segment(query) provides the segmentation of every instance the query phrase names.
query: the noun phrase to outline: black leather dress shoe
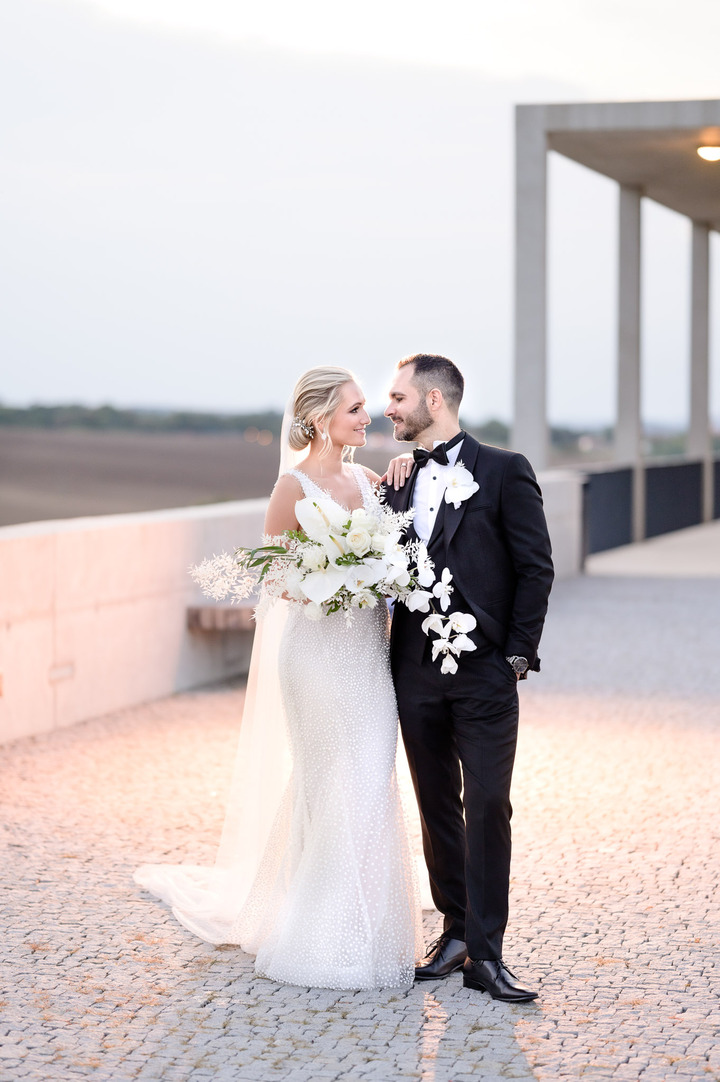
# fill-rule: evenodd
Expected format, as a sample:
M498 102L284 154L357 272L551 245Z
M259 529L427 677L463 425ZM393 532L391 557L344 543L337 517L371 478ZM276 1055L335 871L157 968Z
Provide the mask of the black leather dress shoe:
M472 960L468 958L463 965L463 983L465 987L488 992L494 999L510 1002L523 1002L537 999L538 993L521 987L514 976L507 968L501 960Z
M444 932L429 948L426 957L429 961L422 963L415 968L415 980L426 980L443 978L460 969L467 958L467 950L465 942L451 937Z

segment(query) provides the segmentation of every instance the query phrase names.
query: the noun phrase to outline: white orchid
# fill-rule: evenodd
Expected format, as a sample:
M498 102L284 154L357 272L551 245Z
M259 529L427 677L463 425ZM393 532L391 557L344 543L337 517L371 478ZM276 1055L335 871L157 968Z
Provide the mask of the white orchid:
M427 635L431 630L442 636L446 625L445 620L440 614L434 612L424 620L421 626L423 633Z
M477 624L476 618L472 614L457 612L453 612L447 617L452 631L457 635L464 635L476 628Z
M409 569L409 556L407 550L400 542L400 535L397 531L389 534L384 543L384 559L387 565L387 573L384 581L388 584L393 584L401 588L405 588L410 584L411 576Z
M476 650L476 646L465 632L475 629L476 619L472 614L456 612L446 616L433 612L421 624L423 632L428 635L432 631L438 636L432 643L432 660L436 661L442 655L441 674L454 674L459 666L454 658L462 653Z
M355 593L351 602L352 607L361 609L366 608L375 608L378 603L378 598L369 588Z
M458 663L449 651L445 655L441 664L441 674L454 674L458 668Z
M345 586L354 594L366 590L375 585L381 580L384 564L379 569L377 565L381 561L374 561L372 566L369 561L351 565L346 571L344 581Z
M471 472L464 467L459 461L454 467L450 467L445 473L447 484L444 495L446 503L452 503L455 508L459 508L462 503L479 490L479 484L475 481Z
M433 588L433 595L438 599L441 609L446 612L449 607L450 603L450 596L454 589L450 584L453 577L448 568L444 567L440 580L436 582Z
M428 612L433 596L431 592L423 590L417 589L410 593L405 603L409 611L417 611Z
M442 636L432 642L432 661L436 660L439 654L443 654L443 655L454 652L452 644L446 637Z

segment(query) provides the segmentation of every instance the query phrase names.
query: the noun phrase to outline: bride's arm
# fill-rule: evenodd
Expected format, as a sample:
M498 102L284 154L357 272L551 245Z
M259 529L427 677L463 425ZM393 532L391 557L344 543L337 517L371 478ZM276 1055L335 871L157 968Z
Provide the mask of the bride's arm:
M303 496L302 487L294 477L285 474L278 479L271 495L266 514L264 529L265 535L276 536L287 530L296 530L300 528L295 513L295 506L298 500Z
M413 464L413 455L408 453L393 458L389 463L387 472L383 479L386 483L388 487L394 487L396 491L403 487L412 468Z

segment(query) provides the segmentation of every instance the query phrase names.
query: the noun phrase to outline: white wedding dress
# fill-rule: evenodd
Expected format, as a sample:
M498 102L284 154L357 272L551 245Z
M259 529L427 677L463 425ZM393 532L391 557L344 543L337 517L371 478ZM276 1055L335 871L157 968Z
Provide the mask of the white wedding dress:
M255 956L257 974L294 985L347 989L410 986L422 944L418 892L396 777L397 709L389 666L386 606L356 611L349 625L342 612L309 621L299 603L276 602L287 611L275 678L280 690L289 750L288 779L267 829L250 821L262 794L245 794L245 805L229 809L220 853L214 869L146 865L134 874L137 882L170 903L179 921L202 938L215 943L236 943ZM366 509L372 510L374 498L367 476L360 466L352 466ZM329 496L301 471L290 471L300 482L306 497ZM241 736L239 772L246 780L236 788L252 786L253 763L244 762ZM248 865L244 855L258 835L263 835L262 852ZM277 751L277 772L283 773L282 751ZM268 752L256 741L254 758Z

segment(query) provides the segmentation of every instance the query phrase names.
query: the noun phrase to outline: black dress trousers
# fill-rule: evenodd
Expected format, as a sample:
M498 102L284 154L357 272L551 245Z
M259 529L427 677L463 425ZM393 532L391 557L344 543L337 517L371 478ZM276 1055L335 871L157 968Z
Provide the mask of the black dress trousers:
M510 787L517 742L518 712L517 680L499 648L476 631L477 650L460 654L455 674L441 674L441 659L430 660L432 635L426 639L420 627L424 616L399 606L394 616L399 623L392 656L393 674L398 696L401 729L420 810L424 851L435 905L444 915L444 931L466 942L472 959L500 959L507 920L511 849L511 818ZM462 610L459 598L453 598L452 611Z

